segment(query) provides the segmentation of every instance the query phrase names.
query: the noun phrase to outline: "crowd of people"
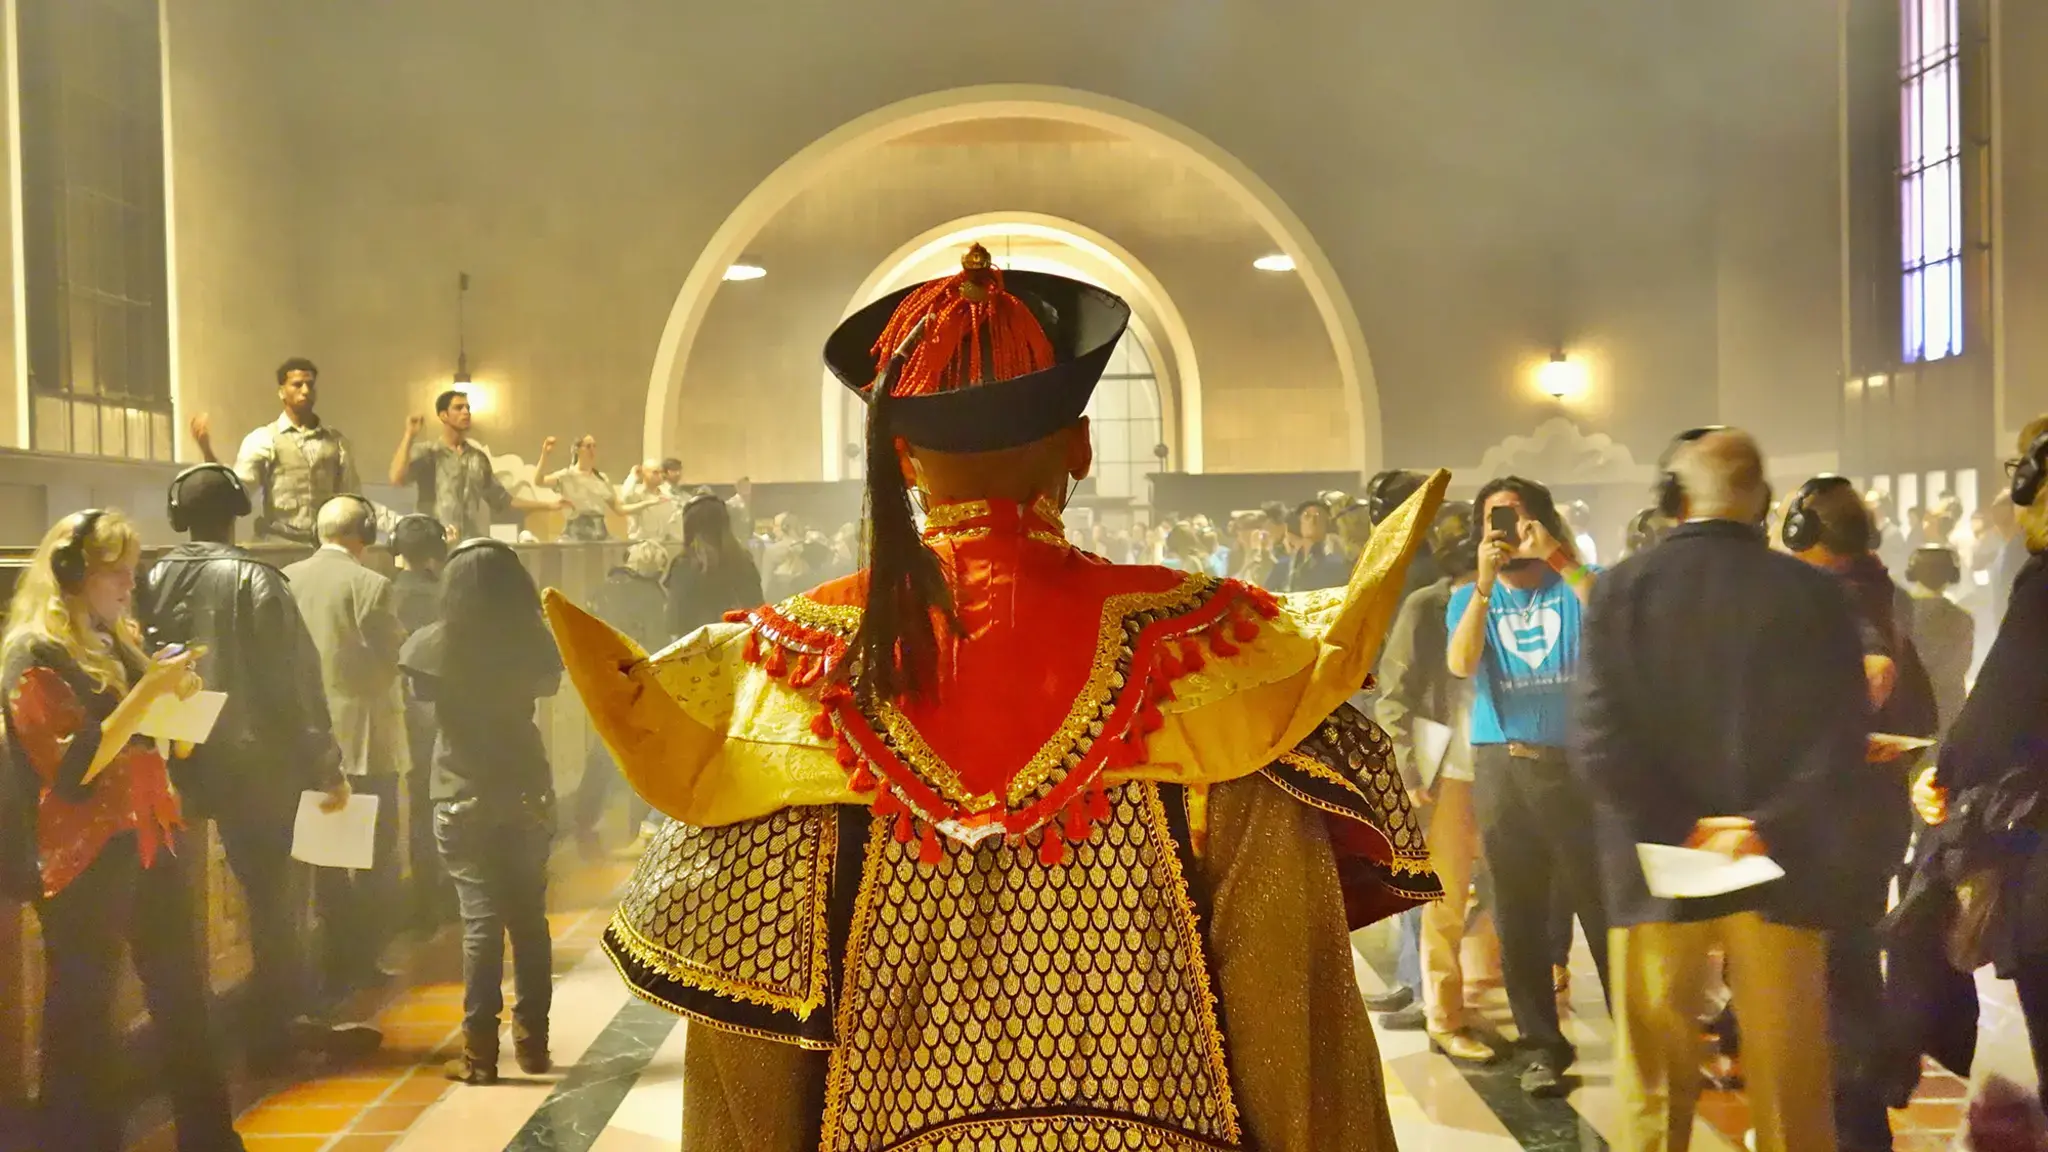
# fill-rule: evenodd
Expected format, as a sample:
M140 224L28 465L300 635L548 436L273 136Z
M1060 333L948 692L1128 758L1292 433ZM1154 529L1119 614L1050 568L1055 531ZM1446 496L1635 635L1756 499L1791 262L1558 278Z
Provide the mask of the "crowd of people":
M1460 1062L1506 1056L1467 1016L1466 936L1490 937L1517 1031L1522 1089L1539 1097L1568 1092L1575 1053L1559 1018L1577 922L1614 1017L1624 1149L1684 1149L1701 1082L1745 1083L1764 1152L1891 1149L1886 1111L1911 1095L1923 1053L1955 1061L1955 1016L1976 1011L1963 952L2016 981L2039 1068L2048 1069L2048 853L2035 846L2048 676L2038 637L2048 625L2048 417L2027 427L2006 493L1970 525L1954 501L1937 502L1900 534L1884 499L1835 476L1817 476L1774 506L1757 443L1738 429L1700 428L1673 441L1654 505L1633 520L1616 566L1598 566L1584 508L1564 509L1542 482L1509 475L1439 509L1371 681L1356 699L1387 731L1408 799L1420 814L1445 898L1402 914L1397 984L1368 1006ZM125 945L160 1037L182 1150L235 1150L223 1072L206 1050L208 997L183 844L212 819L247 907L255 971L239 1031L253 1069L284 1073L308 1058L352 1061L378 1045L375 1030L333 1018L349 994L387 979L378 957L403 920L430 931L452 915L463 925L464 1048L447 1075L473 1085L497 1081L506 937L512 952L514 1058L526 1073L547 1071L551 962L545 905L557 797L534 706L557 691L564 669L520 555L488 533L497 513L547 505L513 496L472 441L466 396L441 396L434 439L411 417L388 474L417 488L420 507L382 532L345 439L314 415L317 369L296 359L277 370L281 417L247 436L232 468L215 458L205 417L192 427L206 459L170 484L170 523L189 538L140 572L142 538L120 512L88 509L53 525L15 589L4 636L5 735L21 757L0 798L0 880L38 910L48 955L42 1107L67 1147L112 1152L122 1146L112 979ZM784 515L756 523L746 480L730 499L683 484L678 460L648 461L614 487L584 436L570 465L550 473L547 439L532 478L569 508L566 539L604 541L608 515L630 523L631 548L594 596L595 612L650 652L724 617L856 570L858 530L825 533ZM1157 564L1284 593L1343 587L1369 537L1427 478L1391 470L1355 499L1338 492L1234 514L1085 532L1090 550L1116 563ZM358 872L292 865L292 824L304 793L328 811L376 797L375 866ZM1642 844L1771 858L1783 878L1707 898L1682 898L1646 877ZM150 739L144 714L203 685L228 695L210 739L195 747ZM620 771L594 734L565 828L593 855ZM244 517L258 537L314 549L282 571L236 542ZM1703 1026L1722 1037L1722 1056L1704 1070L1695 1057ZM310 900L323 930L310 954L299 919ZM364 562L381 542L396 561L389 577Z

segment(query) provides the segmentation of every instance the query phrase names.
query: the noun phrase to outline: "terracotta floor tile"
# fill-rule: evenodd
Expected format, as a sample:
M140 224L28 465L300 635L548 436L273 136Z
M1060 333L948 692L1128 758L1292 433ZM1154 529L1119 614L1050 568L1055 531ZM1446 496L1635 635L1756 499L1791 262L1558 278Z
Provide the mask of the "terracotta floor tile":
M383 1104L429 1104L440 1100L454 1085L443 1076L438 1069L428 1069L396 1085L384 1099Z
M285 1088L265 1101L264 1107L289 1106L321 1106L366 1105L379 1099L397 1080L397 1075L387 1074L379 1077L315 1080Z
M329 1136L284 1136L244 1135L244 1144L247 1152L322 1152L330 1140Z
M328 1152L385 1152L395 1146L400 1137L396 1134L380 1134L378 1135L352 1135L343 1137L329 1148Z
M430 1105L424 1104L394 1104L375 1107L365 1111L350 1131L354 1133L378 1134L383 1133L403 1133L419 1120Z
M363 1110L361 1105L326 1107L302 1106L277 1106L265 1104L250 1110L237 1123L238 1130L246 1134L273 1135L330 1135L347 1131Z

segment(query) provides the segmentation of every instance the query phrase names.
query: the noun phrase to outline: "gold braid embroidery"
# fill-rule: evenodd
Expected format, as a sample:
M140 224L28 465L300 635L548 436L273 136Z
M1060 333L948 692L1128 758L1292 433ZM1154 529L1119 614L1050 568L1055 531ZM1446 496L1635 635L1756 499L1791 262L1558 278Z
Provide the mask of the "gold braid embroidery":
M939 504L927 510L925 532L929 534L942 533L961 524L987 517L993 512L990 502L985 500L965 501Z
M1079 1129L1083 1147L1142 1149L1148 1152L1234 1152L1236 1142L1221 1145L1131 1118L1089 1115L1082 1122L1072 1115L970 1120L940 1126L891 1146L889 1152L920 1152L927 1149L948 1152L1008 1152L1017 1148L1063 1148L1058 1138ZM1087 1142L1105 1127L1121 1133L1117 1145Z
M1298 801L1306 805L1363 826L1388 844L1389 858L1387 866L1391 871L1406 875L1436 875L1426 844L1420 853L1395 849L1384 830L1364 819L1356 812L1317 798L1303 791L1272 771L1262 771L1262 775Z
M1216 1008L1216 997L1209 978L1208 948L1168 824L1165 807L1156 783L1142 783L1141 810L1155 848L1179 898L1178 926L1192 962L1189 966L1201 1012L1208 1059L1218 1097L1225 1136L1233 1145L1241 1140L1238 1111L1230 1085L1232 1081Z
M834 1042L815 1040L738 1025L717 1019L665 999L637 986L631 979L619 957L609 949L600 949L628 989L635 997L649 1004L711 1028L755 1039L791 1045L813 1051L829 1051L837 1048Z
M835 1038L845 1038L856 1027L859 999L856 994L856 981L863 970L862 955L871 934L879 903L882 869L887 868L886 849L894 842L888 820L873 820L871 826L842 963L842 991L834 1024ZM845 1045L834 1045L829 1062L825 1105L821 1130L826 1135L839 1131L842 1106L851 1093L851 1078Z

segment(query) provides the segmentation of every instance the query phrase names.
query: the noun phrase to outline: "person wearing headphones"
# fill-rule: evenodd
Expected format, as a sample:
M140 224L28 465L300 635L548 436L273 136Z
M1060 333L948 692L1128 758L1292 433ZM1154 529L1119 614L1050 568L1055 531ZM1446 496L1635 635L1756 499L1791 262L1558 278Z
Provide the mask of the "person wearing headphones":
M1848 875L1843 860L1857 832L1839 817L1869 785L1864 753L1868 714L1855 620L1831 579L1767 548L1758 529L1769 500L1761 453L1752 437L1736 429L1708 428L1682 436L1667 455L1659 505L1676 525L1662 542L1606 573L1592 597L1572 706L1572 767L1593 795L1593 830L1610 918L1618 1130L1613 1143L1622 1152L1682 1152L1689 1144L1699 1090L1699 1018L1706 1003L1711 953L1721 951L1744 1027L1745 1072L1758 1152L1832 1152L1837 1147L1830 1109L1830 940ZM1652 894L1637 854L1642 844L1682 846L1735 856L1767 855L1785 870L1783 878L1712 897L1674 898Z
M130 1104L113 996L124 949L143 990L181 1152L240 1152L224 1076L211 1053L207 979L189 864L195 857L162 751L138 733L143 717L158 700L199 691L198 649L163 649L150 656L130 610L142 543L133 523L116 511L90 510L63 518L45 535L18 581L7 616L0 680L7 749L0 835L0 891L32 904L39 922L47 972L42 1010L39 1149L121 1152Z
M2048 783L2048 678L2048 508L2048 414L2029 421L2018 439L2019 457L2007 462L2013 504L2028 557L2013 581L2007 610L1966 701L1940 749L1937 765L1927 770L1913 791L1916 808L1930 825L1947 821L1952 798L1975 790L1994 800L2001 792L2040 793ZM2048 851L2036 837L2005 844L2008 853L1999 925L1986 940L1996 975L2014 980L2042 1088L2048 1092Z
M1864 785L1841 810L1845 822L1857 831L1848 848L1850 870L1839 893L1843 913L1830 942L1828 970L1836 1053L1836 1126L1841 1147L1852 1152L1889 1152L1893 1145L1886 1110L1893 1077L1914 1074L1899 1065L1885 1011L1885 989L1877 925L1887 911L1890 881L1900 869L1912 833L1907 761L1874 749ZM1825 474L1806 481L1788 502L1779 537L1787 550L1806 563L1832 575L1850 602L1858 628L1872 732L1911 737L1933 737L1939 725L1934 688L1910 633L1911 605L1878 556L1879 528L1867 502L1846 478Z
M302 873L290 857L295 816L302 791L325 793L324 810L339 811L350 796L323 689L320 657L283 573L236 545L236 521L252 513L251 496L236 472L219 463L202 463L177 475L168 489L168 522L191 538L151 564L137 592L137 614L151 648L174 645L205 650L197 670L228 698L208 740L172 769L190 820L213 819L231 870L244 893L253 966L244 1023L248 1063L261 1076L285 1071L300 1051L346 1058L368 1055L382 1040L372 1028L325 1028L306 1017L310 1007L295 903L303 906Z
M406 640L401 660L411 695L432 702L440 725L432 763L433 826L441 857L457 889L463 925L464 1051L445 1068L448 1078L473 1085L497 1083L505 944L511 942L516 1000L512 1013L516 1063L528 1076L547 1073L552 949L546 914L547 862L555 825L556 798L545 743L535 721L536 702L557 692L564 666L542 617L539 594L514 549L500 541L477 537L452 549L443 576L443 617Z
M397 658L406 635L393 606L392 581L362 564L363 553L377 541L376 508L363 497L341 494L319 509L316 524L322 547L311 556L283 569L317 649L342 765L355 790L378 796L373 867L360 875L333 868L316 870L316 902L323 920L326 991L334 998L387 979L377 959L393 927L388 914L396 898L398 784L410 760Z

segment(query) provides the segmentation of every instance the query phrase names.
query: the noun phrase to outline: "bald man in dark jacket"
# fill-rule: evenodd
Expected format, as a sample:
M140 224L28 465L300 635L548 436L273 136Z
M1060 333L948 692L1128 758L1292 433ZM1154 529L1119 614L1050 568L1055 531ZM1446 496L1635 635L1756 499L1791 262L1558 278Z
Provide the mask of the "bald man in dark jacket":
M1682 1152L1688 1143L1699 1086L1696 1036L1711 951L1723 951L1744 1033L1746 1071L1759 1152L1833 1152L1826 945L1844 881L1841 811L1863 785L1867 715L1857 630L1846 600L1830 577L1767 548L1757 525L1767 499L1760 455L1748 435L1724 429L1681 442L1671 466L1683 486L1683 522L1657 547L1625 561L1602 579L1593 596L1574 700L1574 767L1596 796L1617 1033L1616 1085L1621 1107L1619 1149ZM1650 893L1636 853L1638 843L1695 846L1736 855L1767 854L1786 871L1782 879L1708 899L1665 899Z

